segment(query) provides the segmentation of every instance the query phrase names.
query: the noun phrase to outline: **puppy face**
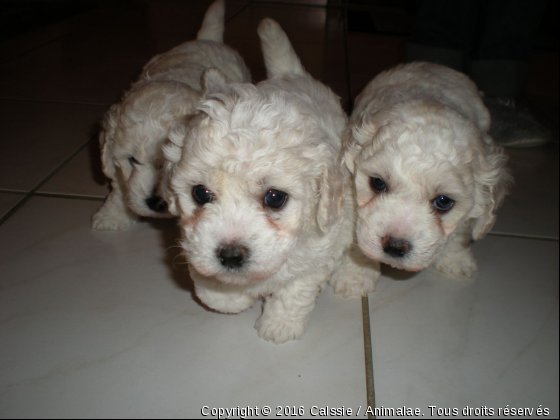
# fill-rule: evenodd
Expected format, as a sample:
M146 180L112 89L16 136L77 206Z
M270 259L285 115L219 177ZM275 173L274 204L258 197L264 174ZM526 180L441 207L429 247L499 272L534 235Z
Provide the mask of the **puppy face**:
M503 163L498 159L488 162L482 134L472 123L451 109L435 104L425 104L417 102L398 106L363 119L348 131L348 147L345 157L348 166L354 173L358 204L357 240L360 248L369 257L401 269L419 271L431 265L457 227L467 219L486 218L493 211L492 194L499 178Z
M286 263L299 244L329 228L333 211L330 201L338 186L327 186L325 180L340 166L336 164L336 153L324 138L324 134L319 126L284 100L264 94L252 85L237 85L231 93L212 96L198 107L201 114L191 120L187 129L182 130L179 136L186 135L181 157L173 171L171 185L181 217L180 222L183 233L182 245L192 268L202 276L214 278L226 284L248 285L265 280L286 269ZM306 261L296 261L291 269L297 271L297 266L306 267ZM166 156L173 155L172 150L166 149Z
M159 188L164 160L161 148L166 140L171 127L179 122L190 110L193 103L198 99L198 95L189 89L172 84L150 83L129 93L122 102L112 107L104 123L102 154L105 174L119 183L131 209L139 215L151 217L171 217L165 201L161 197Z

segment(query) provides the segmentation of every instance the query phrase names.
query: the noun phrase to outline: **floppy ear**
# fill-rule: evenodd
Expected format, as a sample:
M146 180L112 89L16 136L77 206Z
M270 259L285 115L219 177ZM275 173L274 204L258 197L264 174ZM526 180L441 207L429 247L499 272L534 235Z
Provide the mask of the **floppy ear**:
M116 179L116 172L112 152L112 147L114 140L115 133L122 110L121 105L119 104L114 104L106 114L103 120L102 125L103 128L99 135L99 138L101 151L102 169L106 176L113 180Z
M349 171L353 174L355 174L355 162L365 145L371 142L384 122L380 123L376 121L383 115L378 114L364 118L363 112L355 122L351 122L344 131L342 139L344 151L344 162Z
M350 173L354 174L355 168L355 161L357 157L360 153L363 147L353 138L352 131L354 124L351 124L347 126L342 135L342 143L344 148L343 161L347 168Z
M227 80L224 74L219 70L215 68L211 68L204 71L202 75L202 83L203 92L202 97L205 98L210 94L221 93L225 93L227 90Z
M334 223L342 217L346 188L346 180L348 175L341 165L339 157L332 151L332 147L325 145L325 151L329 156L323 160L322 171L319 182L319 188L320 192L317 217L317 222L320 230L325 234Z
M180 161L182 154L182 150L187 132L186 124L177 124L169 131L168 140L163 147L163 153L166 161L172 165L176 165Z
M162 181L160 187L160 191L164 199L168 205L168 211L175 216L179 216L179 211L176 198L171 186L171 180L174 173L175 169L181 158L183 150L183 147L188 128L186 122L175 126L169 131L168 139L162 148L165 161L162 176Z
M510 171L506 168L507 158L502 148L495 145L490 137L485 135L486 150L480 154L474 170L474 177L476 185L475 190L475 211L480 214L475 218L472 228L472 236L474 240L482 239L492 228L496 221L496 213L508 193L513 180Z

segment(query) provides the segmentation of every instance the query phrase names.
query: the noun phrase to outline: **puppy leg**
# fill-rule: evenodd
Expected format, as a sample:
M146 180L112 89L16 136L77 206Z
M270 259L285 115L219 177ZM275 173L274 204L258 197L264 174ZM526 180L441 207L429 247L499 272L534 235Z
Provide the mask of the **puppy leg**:
M252 307L255 301L254 297L233 290L210 287L204 282L197 282L195 279L195 292L200 301L212 309L219 312L229 314L238 314Z
M277 291L266 299L263 309L263 313L258 319L255 324L259 337L277 344L281 344L291 340L295 340L301 338L306 330L310 315L315 305L315 301L320 291L320 282L324 279L325 273L321 277L307 278L294 281L281 290Z
M117 231L129 229L132 225L138 221L138 216L133 213L128 207L124 199L122 191L116 183L113 183L113 189L100 209L93 215L92 222L92 229L104 231Z
M446 246L443 250L440 255L435 261L433 265L436 269L444 274L458 278L472 279L477 270L477 264L471 248L472 239L471 230L469 223L465 223L459 227L452 237L450 237Z
M341 263L335 270L330 280L329 284L333 287L335 294L346 298L366 296L370 293L374 291L380 274L380 262L373 261L366 257L357 246L353 245L343 259Z

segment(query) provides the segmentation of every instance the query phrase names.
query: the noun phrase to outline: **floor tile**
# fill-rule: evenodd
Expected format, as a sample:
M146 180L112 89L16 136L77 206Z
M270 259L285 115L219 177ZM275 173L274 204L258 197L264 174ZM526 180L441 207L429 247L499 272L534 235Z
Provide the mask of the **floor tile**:
M83 105L48 103L24 101L12 101L0 100L0 112L2 116L2 125L0 125L0 141L2 145L2 152L0 156L0 188L21 190L28 191L37 185L46 176L96 133L99 119L106 107Z
M551 144L544 147L524 149L505 149L510 157L509 165L512 170L515 179L515 183L510 196L506 197L503 207L499 210L497 222L493 229L494 232L546 237L551 238L559 238L559 161L558 144Z
M418 407L425 416L432 417L429 406L444 408L487 407L497 410L506 406L518 408L549 408L552 417L558 416L559 366L558 243L540 241L490 237L474 245L480 268L477 280L471 281L446 278L430 268L417 276L386 268L375 293L369 297L377 407Z
M302 5L325 6L327 5L328 1L329 0L254 0L254 3L274 3L290 5L294 5L298 6Z
M60 37L68 34L79 29L79 28L87 25L91 18L99 13L100 9L93 9L50 24L41 25L36 29L21 33L0 42L0 53L22 54L41 46Z
M207 7L212 1L189 2L165 1L156 3L135 4L131 11L123 14L118 5L112 15L109 11L105 19L97 18L80 30L53 40L27 54L6 62L0 69L0 99L24 99L65 102L105 104L109 105L117 101L121 95L139 75L143 65L154 55L168 50L178 44L195 37ZM232 17L246 6L246 1L228 2L226 18Z
M227 30L231 37L242 38L254 38L258 39L257 28L260 22L266 17L276 20L287 34L292 42L301 41L312 43L324 43L328 41L344 40L342 15L341 10L301 6L297 7L291 7L279 4L259 4L255 3L245 9L227 23Z
M0 192L0 218L2 217L11 209L22 199L24 198L24 195Z
M346 67L346 57L343 30L343 14L337 10L298 6L290 7L284 5L260 3L251 5L226 24L226 43L239 52L244 58L252 73L253 81L258 82L266 79L266 72L257 31L258 24L266 17L277 20L288 36L295 50L307 71L314 77L331 87L344 101L348 102Z
M204 17L205 12L212 1L187 2L169 1L164 2L137 4L133 12L128 14L118 25L109 26L104 22L100 22L68 36L62 37L37 50L35 54L60 57L105 57L123 59L137 59L147 61L153 56L167 51L184 42L195 39ZM235 14L245 6L247 1L228 2L226 9L226 20Z
M525 102L536 119L540 123L549 129L552 133L551 141L557 143L559 142L558 127L559 129L559 107L560 109L558 98L549 96L535 95L527 95L524 102Z
M146 60L119 59L104 57L84 57L42 56L35 51L16 58L0 66L0 99L17 99L95 104L110 105L118 100L122 94L139 75Z
M260 340L252 327L260 312L259 306L235 317L207 311L193 300L185 266L176 257L178 250L174 248L177 232L173 221L140 224L133 230L121 233L101 233L90 230L90 218L100 203L85 201L34 197L0 228L0 263L2 267L0 303L0 369L3 373L0 377L0 417L40 416L45 417L201 417L201 406L217 407L303 405L308 411L312 405L357 407L366 405L363 344L360 301L335 298L329 288L321 294L307 333L302 340L278 346Z
M0 57L0 63L4 63L5 62L13 59L19 56L17 55L19 54L1 54Z
M363 89L367 83L380 73L402 62L404 57L404 47L407 37L403 36L395 36L379 34L373 34L355 33L349 32L347 39L348 51L349 71L353 81L352 86L352 97L355 98Z
M183 42L196 38L196 31L185 34L171 34L159 33L148 28L143 28L139 26L136 30L129 30L122 28L113 29L101 28L91 28L69 36L63 37L35 51L35 55L42 56L69 57L101 57L117 59L138 59L146 62L155 55L167 51Z
M80 152L39 189L38 192L45 193L68 194L73 195L95 197L106 197L109 192L109 181L103 173L101 166L101 159L99 143L96 136L85 149Z
M531 64L526 91L527 94L531 94L544 95L557 98L559 89L559 80L558 75L560 71L558 56L558 50L554 51L535 50L532 54L531 59Z
M304 67L312 76L321 81L326 82L339 78L345 79L346 65L344 50L344 45L342 41L335 41L324 44L320 43L311 43L296 41L291 42ZM247 66L251 69L253 80L257 82L266 79L266 72L259 39L249 39L230 37L226 37L225 42L240 53L246 62Z

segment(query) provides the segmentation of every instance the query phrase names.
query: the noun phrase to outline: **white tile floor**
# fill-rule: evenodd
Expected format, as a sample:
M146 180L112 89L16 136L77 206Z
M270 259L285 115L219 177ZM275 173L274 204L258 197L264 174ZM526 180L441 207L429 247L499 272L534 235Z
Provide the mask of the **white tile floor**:
M337 299L328 288L320 297L304 339L277 347L259 339L252 327L259 314L259 307L234 317L205 311L193 298L191 284L174 242L179 235L172 221L142 223L127 233L101 233L90 230L90 218L109 189L101 171L95 134L100 115L127 88L149 56L193 36L208 1L163 1L105 6L0 44L0 344L0 417L202 417L201 407L305 406L305 418L311 418L311 406L347 407L364 410L368 403L366 366L361 301ZM547 408L552 416L559 415L558 236L558 142L541 149L508 151L518 184L502 210L493 234L474 246L481 270L475 281L461 281L443 277L431 269L415 276L386 268L375 293L369 296L369 317L377 408L412 407L431 418L430 406L453 409L480 408ZM254 29L261 17L270 16L281 21L311 72L330 85L346 102L358 92L346 81L366 82L372 64L394 61L403 39L365 35L344 36L340 11L319 8L238 0L229 3L226 38L247 58L256 81L265 77ZM379 53L364 58L356 47L357 38L369 43ZM550 110L550 98L536 103ZM131 41L125 34L138 35L138 43Z

